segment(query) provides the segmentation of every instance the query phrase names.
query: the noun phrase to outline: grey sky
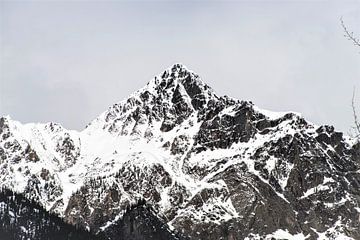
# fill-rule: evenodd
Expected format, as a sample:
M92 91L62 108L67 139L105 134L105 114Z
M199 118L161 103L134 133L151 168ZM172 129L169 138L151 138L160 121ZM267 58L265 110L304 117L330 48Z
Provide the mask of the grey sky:
M1 1L0 10L0 115L8 115L23 122L58 122L71 129L81 129L110 105L121 100L142 86L155 75L176 62L180 62L196 72L219 94L252 101L261 108L277 111L290 110L300 112L309 120L317 124L331 124L347 132L353 120L350 106L353 86L358 88L358 102L360 107L360 50L344 38L339 20L342 15L349 28L360 35L360 1L344 1L218 2L135 2L131 3L111 1L95 2L8 2Z

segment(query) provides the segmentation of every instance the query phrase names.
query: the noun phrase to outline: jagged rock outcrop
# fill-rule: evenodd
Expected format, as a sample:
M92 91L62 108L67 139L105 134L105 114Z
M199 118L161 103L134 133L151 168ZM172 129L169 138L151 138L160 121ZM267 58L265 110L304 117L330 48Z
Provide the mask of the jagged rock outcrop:
M219 96L194 73L180 64L175 64L123 101L115 104L93 121L81 132L69 131L56 124L21 124L6 117L0 119L0 174L1 184L36 200L48 210L58 214L71 224L78 224L98 233L111 228L116 219L125 219L125 210L143 198L158 219L174 232L190 239L289 239L297 237L304 239L327 238L331 239L360 238L360 143L338 132L332 126L317 126L308 122L296 112L276 113L260 109L250 102L237 100L226 96ZM129 225L122 225L121 234L129 232ZM135 228L142 229L142 224L135 221Z

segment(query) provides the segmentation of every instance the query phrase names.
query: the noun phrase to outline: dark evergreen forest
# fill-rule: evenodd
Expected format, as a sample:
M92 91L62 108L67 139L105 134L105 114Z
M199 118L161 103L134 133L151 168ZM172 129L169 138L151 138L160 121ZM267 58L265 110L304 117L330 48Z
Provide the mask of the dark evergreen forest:
M11 191L7 189L2 189L0 192L0 239L3 240L50 240L97 240L104 239L99 236L97 236L85 230L75 226L65 223L62 219L55 215L48 212L38 204L29 200L20 194Z
M0 239L3 240L93 240L171 240L180 239L180 237L171 232L163 221L157 217L153 209L142 200L139 200L137 204L128 207L123 217L102 232L95 234L87 231L79 227L65 223L60 217L48 212L37 203L26 198L21 194L16 193L8 189L0 189Z

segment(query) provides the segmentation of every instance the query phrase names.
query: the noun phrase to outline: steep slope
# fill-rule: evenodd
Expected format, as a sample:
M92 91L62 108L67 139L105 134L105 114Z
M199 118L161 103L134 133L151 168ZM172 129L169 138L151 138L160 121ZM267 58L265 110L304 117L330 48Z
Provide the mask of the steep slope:
M21 124L7 117L0 120L0 169L3 185L34 198L48 210L57 213L69 222L100 232L110 227L116 219L122 219L125 209L144 198L170 228L194 239L287 238L295 237L344 239L346 236L360 240L360 207L360 143L350 139L328 126L316 126L308 122L296 113L275 113L259 109L250 102L241 101L224 96L220 97L195 74L179 64L175 64L125 100L112 106L92 122L81 132L69 131L56 124Z

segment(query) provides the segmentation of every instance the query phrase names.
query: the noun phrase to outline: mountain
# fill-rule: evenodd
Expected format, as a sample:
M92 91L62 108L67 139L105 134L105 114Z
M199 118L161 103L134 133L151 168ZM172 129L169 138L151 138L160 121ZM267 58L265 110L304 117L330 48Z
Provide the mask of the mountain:
M47 210L63 218L67 223L80 226L98 234L105 233L111 238L118 229L123 234L127 228L116 222L125 218L126 209L144 200L154 218L154 229L169 229L174 237L194 239L360 239L360 143L338 132L331 126L317 126L305 120L300 114L291 112L280 113L263 110L248 101L241 101L225 96L219 96L196 74L180 64L176 64L153 79L126 99L113 105L94 120L81 132L67 130L55 123L39 124L22 124L7 117L0 118L0 184L37 202ZM133 228L141 229L141 224L136 223Z

